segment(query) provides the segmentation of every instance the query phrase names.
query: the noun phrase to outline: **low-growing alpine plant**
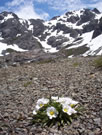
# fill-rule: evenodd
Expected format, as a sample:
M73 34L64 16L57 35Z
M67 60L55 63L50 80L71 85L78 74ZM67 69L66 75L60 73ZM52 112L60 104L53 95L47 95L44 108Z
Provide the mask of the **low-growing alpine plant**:
M71 99L72 98L64 97L53 97L53 96L48 99L46 98L42 98L38 100L34 110L33 111L33 115L32 124L36 124L37 123L42 125L43 126L52 126L56 124L59 126L57 127L64 126L64 124L71 124L73 119L78 117L76 116L79 114L80 106L78 102Z

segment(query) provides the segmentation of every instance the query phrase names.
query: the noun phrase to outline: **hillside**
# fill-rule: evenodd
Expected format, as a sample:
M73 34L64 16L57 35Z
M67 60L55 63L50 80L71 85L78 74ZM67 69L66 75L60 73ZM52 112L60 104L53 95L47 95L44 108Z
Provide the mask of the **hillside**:
M85 58L60 59L58 59L53 61L49 61L36 63L23 64L23 65L10 66L7 68L0 68L0 135L6 135L4 134L13 135L102 135L102 71L95 68L92 63L97 57L87 57ZM56 95L63 96L68 96L80 102L84 106L85 110L82 114L78 119L73 121L71 126L66 125L58 131L56 127L50 128L43 128L43 129L39 126L28 126L31 119L33 109L38 98L49 96L49 95L58 96Z
M68 12L63 15L54 17L50 20L49 21L45 21L38 19L33 19L25 20L21 18L20 18L15 14L11 12L7 12L5 11L1 13L0 14L0 56L4 56L7 55L7 58L9 57L13 58L13 62L31 61L35 60L36 57L44 55L44 57L50 55L51 55L52 58L54 54L57 57L62 56L66 57L83 56L92 56L101 55L102 53L102 13L95 8L96 9L90 10L92 9L83 9L81 10ZM7 59L8 62L9 60Z

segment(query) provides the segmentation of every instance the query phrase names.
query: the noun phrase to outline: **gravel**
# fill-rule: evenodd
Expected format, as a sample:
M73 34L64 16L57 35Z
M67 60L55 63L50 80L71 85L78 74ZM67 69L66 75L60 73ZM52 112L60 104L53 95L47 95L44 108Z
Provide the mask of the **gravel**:
M42 63L32 63L20 65L19 64L15 67L10 66L5 68L0 68L0 135L102 135L102 71L97 69L92 65L92 61L97 58L93 57L89 57L85 58L81 57L80 58L64 59L59 59L56 61L47 63L40 62ZM44 97L49 97L50 95L57 96L67 96L72 98L78 101L84 106L85 110L81 116L80 115L78 119L74 120L70 126L66 125L59 130L54 125L51 129L47 127L43 128L38 125L29 126L29 122L31 121L32 116L32 112L36 103L37 99Z

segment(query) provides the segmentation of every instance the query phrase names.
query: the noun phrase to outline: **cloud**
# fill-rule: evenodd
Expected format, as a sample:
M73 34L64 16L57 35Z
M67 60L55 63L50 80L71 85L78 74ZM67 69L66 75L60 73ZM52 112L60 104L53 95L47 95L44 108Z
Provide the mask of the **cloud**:
M40 17L45 20L48 20L49 16L50 17L48 13L44 12L41 14L40 13Z
M24 0L14 0L10 2L8 2L5 4L9 7L18 6L23 3L24 3Z
M96 3L89 6L93 8L94 7L95 7L100 11L102 12L102 2L97 2L99 3Z
M97 5L96 6L102 13L102 2L101 2Z
M27 19L44 19L45 20L49 18L49 14L43 11L39 13L41 14L39 14L37 13L34 5L34 0L28 0L30 1L26 0L12 0L11 2L7 2L5 5L5 7L1 7L0 10L1 11L6 10L7 11L11 11L17 14L20 18Z
M51 8L60 12L73 10L77 10L83 8L97 8L101 11L102 11L102 7L101 9L102 5L102 0L90 0L92 1L86 0L60 0L60 3L59 0L34 0L40 3L46 3L50 6L48 7Z
M48 14L42 11L42 13L41 14L37 14L34 8L34 7L33 3L25 3L25 4L20 6L16 11L15 9L15 13L21 18L28 19L34 18L35 19L39 19L37 18L42 19L46 19L50 16Z
M32 4L25 4L23 5L22 5L15 10L14 12L21 18L27 19L36 18L41 18L41 16L36 13Z
M0 11L5 11L3 10L10 11L11 11L17 14L20 18L29 19L33 18L35 19L39 18L42 19L47 20L51 17L48 16L50 15L48 14L52 15L51 11L54 11L54 13L61 14L62 14L68 11L74 10L78 10L84 8L96 8L100 10L101 12L102 10L102 0L90 0L92 1L86 0L12 0L11 2L7 2L4 7L0 7ZM43 9L42 5L45 4L47 9ZM49 14L46 12L43 10L47 10L49 13Z
M46 2L49 6L49 7L54 9L55 10L63 11L74 10L79 9L83 7L84 7L84 6L81 0L60 0L60 3L59 0L35 0L40 3L45 3Z

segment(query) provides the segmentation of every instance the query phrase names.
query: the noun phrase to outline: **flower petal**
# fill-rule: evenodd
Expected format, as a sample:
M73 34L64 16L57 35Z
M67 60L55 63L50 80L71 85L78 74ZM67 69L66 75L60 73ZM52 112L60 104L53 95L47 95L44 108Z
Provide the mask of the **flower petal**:
M48 107L47 110L47 114L50 119L55 118L56 118L58 114L57 110L53 107Z
M36 115L37 114L36 110L33 110L33 114Z
M37 101L36 109L38 110L39 109L49 102L49 99L46 99L42 98Z
M63 105L63 112L67 113L68 115L72 115L73 113L77 113L77 111L72 108L68 105Z

